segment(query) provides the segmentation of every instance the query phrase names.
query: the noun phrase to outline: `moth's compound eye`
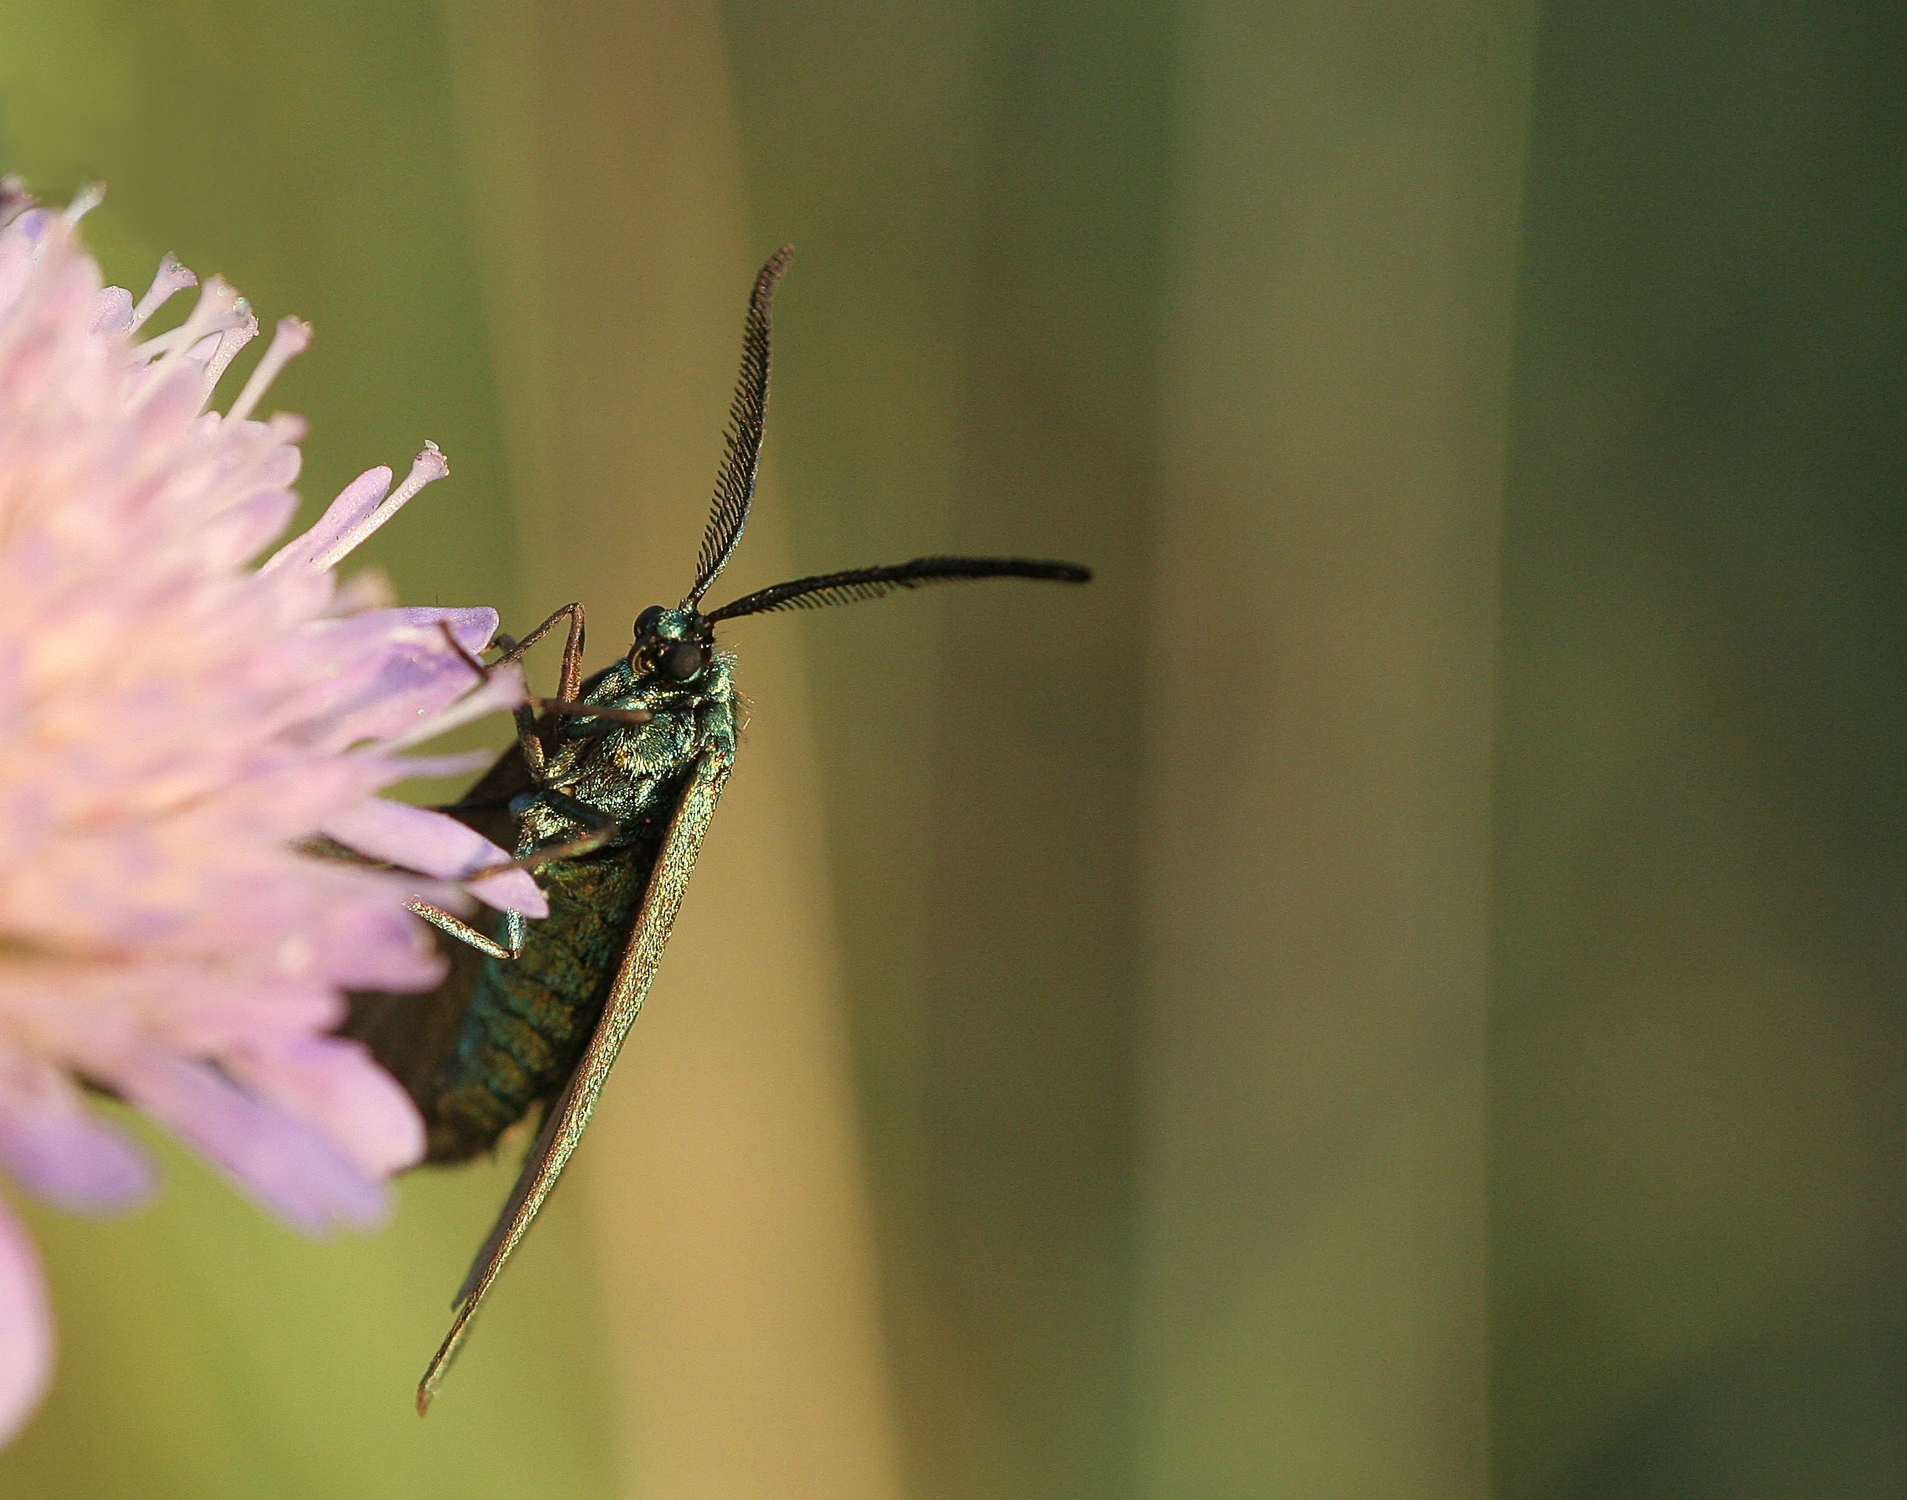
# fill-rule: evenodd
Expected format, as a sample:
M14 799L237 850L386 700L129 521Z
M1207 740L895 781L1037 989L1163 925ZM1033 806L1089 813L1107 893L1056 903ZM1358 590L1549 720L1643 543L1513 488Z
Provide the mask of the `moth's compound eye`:
M673 680L680 682L690 682L705 669L707 658L705 649L699 642L683 641L675 644L663 654L659 663L662 671Z
M634 635L639 639L653 633L664 612L663 606L653 605L644 610L636 619L634 627Z

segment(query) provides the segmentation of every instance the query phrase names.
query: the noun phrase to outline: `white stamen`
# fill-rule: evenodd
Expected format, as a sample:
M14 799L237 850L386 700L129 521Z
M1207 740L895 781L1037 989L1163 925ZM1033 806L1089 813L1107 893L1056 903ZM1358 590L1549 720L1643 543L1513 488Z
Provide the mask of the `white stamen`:
M247 300L240 297L232 309L243 320L222 332L208 362L204 378L201 412L209 401L218 382L242 348L256 337L260 325Z
M188 329L184 324L138 344L130 352L130 359L135 364L147 364L159 356L176 349L188 342L197 343L199 336L197 331Z
M253 370L240 394L228 412L228 420L238 421L248 418L280 372L289 361L309 347L312 335L311 326L293 316L278 321L272 342Z
M82 184L77 188L62 215L65 222L70 225L76 223L100 204L107 193L104 182L93 181Z
M164 372L184 354L193 352L200 341L239 323L235 308L243 299L221 278L215 276L204 284L199 297L186 321L176 329L133 349L135 358L145 351L164 346L140 388L130 401L130 408L137 411L164 382Z
M405 480L372 512L323 552L312 559L310 566L318 572L333 567L385 523L425 486L449 475L448 460L434 442L427 441L424 450L418 454Z
M130 331L136 331L168 300L178 291L197 285L198 278L192 271L182 265L174 254L168 252L162 259L151 285L133 311Z

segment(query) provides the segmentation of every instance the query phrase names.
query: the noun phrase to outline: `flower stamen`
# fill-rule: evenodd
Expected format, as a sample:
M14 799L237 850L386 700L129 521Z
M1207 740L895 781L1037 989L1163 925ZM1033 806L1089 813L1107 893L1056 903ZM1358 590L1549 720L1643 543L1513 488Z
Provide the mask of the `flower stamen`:
M233 312L241 316L243 320L221 333L206 365L200 409L203 411L219 381L237 355L258 334L259 322L248 301L242 297L234 304Z
M104 200L106 193L105 184L96 180L80 184L61 215L68 225L76 224Z
M271 343L253 370L241 392L227 414L227 420L240 421L247 419L286 364L309 347L312 336L311 326L298 318L287 317L279 320Z
M143 356L149 359L157 353L143 383L132 397L131 409L136 411L163 385L175 362L195 351L201 340L222 332L241 320L236 314L236 304L244 300L220 277L215 276L203 285L199 297L187 319L177 328L135 347L132 353L135 360Z
M197 275L181 264L175 255L168 252L162 259L150 287L133 310L129 332L135 332L167 301L179 291L198 285Z
M449 475L448 460L434 442L427 441L424 450L417 455L405 480L380 503L375 510L351 528L330 547L312 559L309 566L316 571L324 571L333 567L384 524L427 485Z

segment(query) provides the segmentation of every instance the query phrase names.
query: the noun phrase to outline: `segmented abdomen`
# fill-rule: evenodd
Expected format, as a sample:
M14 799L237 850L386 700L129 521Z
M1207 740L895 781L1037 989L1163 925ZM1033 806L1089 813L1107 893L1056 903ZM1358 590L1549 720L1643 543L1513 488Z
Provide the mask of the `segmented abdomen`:
M429 1160L460 1161L485 1150L536 1103L551 1098L567 1082L600 1017L654 859L654 847L610 851L596 857L556 863L538 873L550 903L550 916L532 925L531 939L517 960L487 960L441 1076L441 1089L430 1121Z

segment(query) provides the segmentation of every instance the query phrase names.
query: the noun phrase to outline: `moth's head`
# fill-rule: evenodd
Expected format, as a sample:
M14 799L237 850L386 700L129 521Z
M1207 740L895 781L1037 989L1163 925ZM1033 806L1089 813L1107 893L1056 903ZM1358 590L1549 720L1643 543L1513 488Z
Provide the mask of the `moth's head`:
M679 607L650 606L638 618L626 665L638 677L664 687L694 684L713 669L722 674L714 650L713 627L722 621L791 608L816 608L877 598L894 590L909 590L937 583L999 577L1082 583L1092 578L1089 569L1070 563L1019 558L921 557L904 563L810 576L761 589L704 613L699 605L738 545L751 507L762 443L768 392L771 302L776 286L791 257L793 247L783 247L762 269L751 292L740 381L733 401L727 447L692 586Z
M631 670L641 676L655 675L673 683L687 685L699 679L712 662L714 653L713 628L710 622L694 607L672 608L656 605L643 610L635 622L634 639L627 658Z

